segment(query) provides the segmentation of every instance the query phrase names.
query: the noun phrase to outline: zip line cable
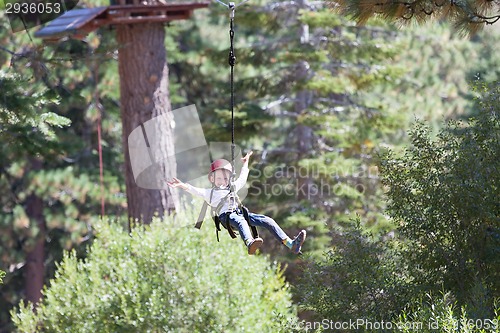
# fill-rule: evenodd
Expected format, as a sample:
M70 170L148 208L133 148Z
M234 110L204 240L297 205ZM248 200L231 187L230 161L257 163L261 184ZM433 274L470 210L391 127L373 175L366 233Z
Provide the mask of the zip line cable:
M230 2L227 4L219 0L215 0L215 1L229 9L230 13L230 28L229 32L230 40L230 47L229 51L228 62L230 66L230 99L231 121L231 158L232 174L230 183L231 185L231 191L234 191L234 183L236 175L235 170L235 132L234 109L235 102L234 93L234 68L236 61L236 57L234 51L234 22L235 12L236 8L240 6L249 1L250 0L245 0L235 6L235 2Z

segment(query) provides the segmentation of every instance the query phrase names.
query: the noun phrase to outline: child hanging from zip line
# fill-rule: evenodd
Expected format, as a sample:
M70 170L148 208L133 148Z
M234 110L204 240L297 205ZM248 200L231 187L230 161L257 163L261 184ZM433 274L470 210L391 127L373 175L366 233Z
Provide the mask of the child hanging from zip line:
M211 169L208 175L208 179L212 184L212 188L199 188L183 182L174 177L173 180L166 183L171 187L176 188L180 188L195 196L202 197L205 201L215 212L215 216L219 219L221 224L226 228L233 238L232 229L238 230L241 237L247 247L249 256L253 254L260 248L263 243L263 239L257 236L252 235L250 227L263 227L270 231L277 239L294 253L299 254L303 243L306 237L306 230L300 231L296 237L292 240L273 219L265 215L248 212L248 224L244 215L246 207L241 207L237 192L246 185L249 172L249 159L253 152L249 151L242 159L243 163L238 179L234 183L233 191L231 191L230 185L230 180L233 173L232 167L230 162L224 159L215 160L211 165Z

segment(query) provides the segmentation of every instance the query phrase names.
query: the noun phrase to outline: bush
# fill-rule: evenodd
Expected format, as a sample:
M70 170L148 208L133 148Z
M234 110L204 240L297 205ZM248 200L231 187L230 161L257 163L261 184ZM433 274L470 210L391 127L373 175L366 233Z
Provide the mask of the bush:
M412 333L416 331L423 333L441 332L442 333L487 333L500 332L500 307L496 304L494 317L478 318L470 318L465 307L458 309L450 294L446 293L440 298L436 298L429 294L426 295L427 300L423 300L417 305L413 306L410 310L403 312L398 321L392 326L397 327L397 332L408 333Z
M362 232L359 221L357 225L347 228L335 236L335 247L325 253L323 259L310 264L304 272L298 284L297 293L302 301L300 305L305 309L314 311L315 319L347 322L362 318L373 320L386 320L396 318L406 305L407 297L407 291L404 273L398 261L397 251L392 247L390 241L378 240Z
M500 107L498 101L500 94L500 82L486 87L480 102L481 109L476 119L471 119L468 123L452 122L432 140L429 128L422 125L416 127L412 134L413 147L409 149L400 157L389 152L382 163L383 183L388 186L388 212L399 226L398 230L408 241L407 259L415 285L428 292L450 291L457 300L459 307L467 306L474 319L492 315L493 300L500 295L500 214L498 196L500 185Z
M55 277L44 291L44 299L33 314L31 305L22 304L17 313L12 312L14 323L21 332L178 332L280 332L283 321L296 319L289 291L280 270L263 256L247 256L243 243L223 236L219 244L212 233L200 232L192 227L175 227L170 219L164 222L156 221L149 226L136 226L130 235L115 224L101 223L97 228L97 239L91 247L87 259L79 260L74 253L67 253L59 266Z

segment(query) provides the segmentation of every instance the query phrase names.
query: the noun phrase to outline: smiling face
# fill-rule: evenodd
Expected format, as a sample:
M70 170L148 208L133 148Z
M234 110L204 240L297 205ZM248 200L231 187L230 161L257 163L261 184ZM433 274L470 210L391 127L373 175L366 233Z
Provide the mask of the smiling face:
M217 187L223 187L221 188L228 187L231 174L228 170L222 169L218 170L217 170L210 175L210 181Z

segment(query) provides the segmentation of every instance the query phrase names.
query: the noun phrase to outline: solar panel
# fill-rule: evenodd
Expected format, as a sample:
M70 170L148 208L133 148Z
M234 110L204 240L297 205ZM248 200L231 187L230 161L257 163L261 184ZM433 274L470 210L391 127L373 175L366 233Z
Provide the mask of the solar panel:
M108 7L104 6L105 7L100 7L80 9L74 9L67 12L58 18L50 22L44 27L35 33L35 37L44 38L57 38L78 33L78 30L106 11Z

